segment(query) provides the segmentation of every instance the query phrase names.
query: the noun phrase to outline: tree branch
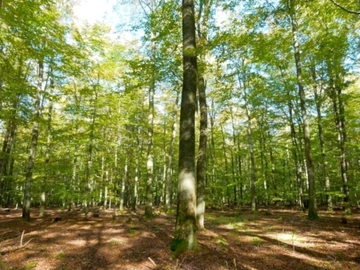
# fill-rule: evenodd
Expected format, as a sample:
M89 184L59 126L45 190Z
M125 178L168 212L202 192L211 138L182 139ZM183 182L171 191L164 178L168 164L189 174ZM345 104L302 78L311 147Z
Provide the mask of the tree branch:
M336 6L344 11L345 11L352 14L360 15L360 11L356 11L350 10L342 6L333 0L330 0L330 2L331 2Z

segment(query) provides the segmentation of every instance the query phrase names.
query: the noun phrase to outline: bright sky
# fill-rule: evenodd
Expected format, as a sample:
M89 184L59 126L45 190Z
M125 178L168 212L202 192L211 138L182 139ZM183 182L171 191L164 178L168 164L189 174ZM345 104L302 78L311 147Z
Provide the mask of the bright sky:
M119 39L121 36L121 42L130 42L139 39L139 35L134 35L133 31L129 31L129 25L135 20L137 16L131 8L130 5L120 4L127 1L113 0L78 0L78 4L74 7L74 11L75 15L78 19L79 23L86 23L93 24L97 22L101 22L106 24L112 27L113 39ZM121 26L121 32L115 28Z
M91 24L95 23L97 21L103 21L107 23L114 22L115 16L115 12L113 12L113 8L117 1L118 0L105 0L101 1L95 0L79 0L77 5L73 8L76 16L79 20L83 22L87 22Z

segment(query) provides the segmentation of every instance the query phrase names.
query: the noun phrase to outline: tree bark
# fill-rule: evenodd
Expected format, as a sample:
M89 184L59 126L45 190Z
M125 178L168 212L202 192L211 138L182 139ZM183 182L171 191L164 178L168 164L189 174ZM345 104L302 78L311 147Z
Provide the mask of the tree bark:
M307 175L308 182L309 188L308 192L309 200L308 219L316 219L318 218L316 206L315 180L313 163L311 153L310 129L309 122L307 118L307 114L305 92L303 85L302 75L302 71L300 53L300 47L298 41L297 30L298 32L297 22L295 16L295 9L291 1L290 8L290 16L292 31L293 45L295 62L296 70L298 91L299 95L300 101L301 114L303 119L303 129L304 145Z
M183 251L193 249L197 246L196 233L196 198L195 163L195 120L196 100L197 78L197 63L196 50L195 29L194 0L182 0L182 18L183 40L183 84L181 104L180 119L179 159L178 197L175 236L171 246L177 255Z
M168 152L166 161L167 163L165 175L165 207L166 211L170 210L172 201L172 181L171 176L173 157L173 152L176 135L176 119L178 108L178 104L179 100L180 92L178 89L175 102L175 105L173 109L172 115L173 125L172 123L171 137L170 144Z
M200 128L199 149L197 159L197 211L196 209L197 227L199 229L204 229L205 200L205 193L206 171L206 163L207 141L207 115L206 92L206 87L205 82L203 76L199 80L198 90L199 94L200 119Z
M152 212L153 198L153 194L154 171L154 167L153 162L154 164L153 143L153 137L154 115L154 103L155 85L155 81L154 74L152 74L152 79L151 85L149 88L149 100L148 131L148 143L147 166L147 172L146 191L146 195L145 216L150 218L153 214Z
M52 111L53 105L51 100L49 106L48 110L47 129L47 140L45 154L45 166L46 170L49 167L50 157L51 148L52 130L51 125L52 127ZM44 216L45 205L46 201L46 188L47 176L48 172L46 171L41 186L40 210L39 214L40 218Z
M326 198L327 208L328 212L333 210L332 201L332 197L330 193L330 180L328 170L328 165L327 160L325 143L323 127L322 120L322 115L321 108L322 104L321 89L319 94L318 88L316 84L316 75L315 68L316 67L312 68L312 76L314 83L314 87L313 87L315 98L315 102L317 114L318 133L320 145L321 154L322 158L322 167L323 173L325 180L325 186Z
M38 142L39 130L39 124L41 107L40 100L41 102L41 97L43 78L44 68L43 61L39 59L38 68L38 78L36 95L34 103L35 107L34 108L34 118L32 132L30 152L29 154L26 171L23 202L22 214L22 218L27 221L30 221L31 192L31 186L34 164Z
M349 194L348 173L348 164L345 145L346 145L347 138L345 120L345 114L344 107L341 94L342 88L338 78L331 69L329 66L330 88L330 96L332 101L334 114L335 118L335 123L337 131L337 137L338 145L340 152L340 169L341 177L343 184L343 188L345 208L345 212L350 212L350 198Z

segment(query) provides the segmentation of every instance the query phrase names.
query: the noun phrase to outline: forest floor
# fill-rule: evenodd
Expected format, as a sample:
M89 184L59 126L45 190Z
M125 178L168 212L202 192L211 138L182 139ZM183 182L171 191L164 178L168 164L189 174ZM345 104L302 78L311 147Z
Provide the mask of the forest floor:
M302 211L271 209L271 216L264 211L255 212L234 210L211 210L207 212L205 223L206 230L197 233L199 247L197 251L184 253L177 258L172 258L172 253L169 247L174 230L175 218L174 214L164 214L157 210L154 218L146 219L140 214L129 212L118 214L114 221L111 210L100 211L97 218L90 212L87 217L81 211L47 210L45 217L40 218L36 209L32 209L32 219L30 223L21 220L21 210L12 210L0 209L0 269L37 269L41 270L52 269L77 270L104 269L166 269L170 270L181 269L193 270L248 269L256 270L311 269L360 269L360 214L354 214L348 217L346 224L341 222L342 213L319 211L320 219L315 221L308 220Z

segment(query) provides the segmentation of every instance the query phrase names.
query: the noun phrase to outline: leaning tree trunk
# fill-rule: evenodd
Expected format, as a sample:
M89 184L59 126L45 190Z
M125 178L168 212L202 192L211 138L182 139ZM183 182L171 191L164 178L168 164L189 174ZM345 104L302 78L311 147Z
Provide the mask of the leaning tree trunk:
M31 194L31 184L35 159L38 141L39 131L39 120L41 108L41 103L40 105L44 70L43 61L39 59L38 72L38 76L37 89L36 96L34 104L35 105L34 110L34 119L32 131L31 144L30 151L27 164L25 181L23 202L22 217L25 221L30 221L30 216Z
M308 195L309 193L309 202L308 219L314 219L318 218L316 206L315 180L313 163L311 155L310 129L309 122L307 118L306 103L305 91L303 86L302 75L302 70L300 56L300 49L298 41L297 31L298 31L297 23L294 12L294 7L292 2L291 4L290 11L290 15L292 30L293 45L296 70L298 90L299 94L301 114L303 119L303 132L305 151L304 150L305 156L307 173L307 177L309 186Z
M178 254L184 251L193 249L197 246L196 233L196 198L195 163L195 120L196 100L197 78L197 61L196 50L195 27L194 4L194 0L182 0L182 13L183 17L182 21L183 37L183 84L181 104L180 119L179 157L178 199L176 221L175 236L171 248Z

